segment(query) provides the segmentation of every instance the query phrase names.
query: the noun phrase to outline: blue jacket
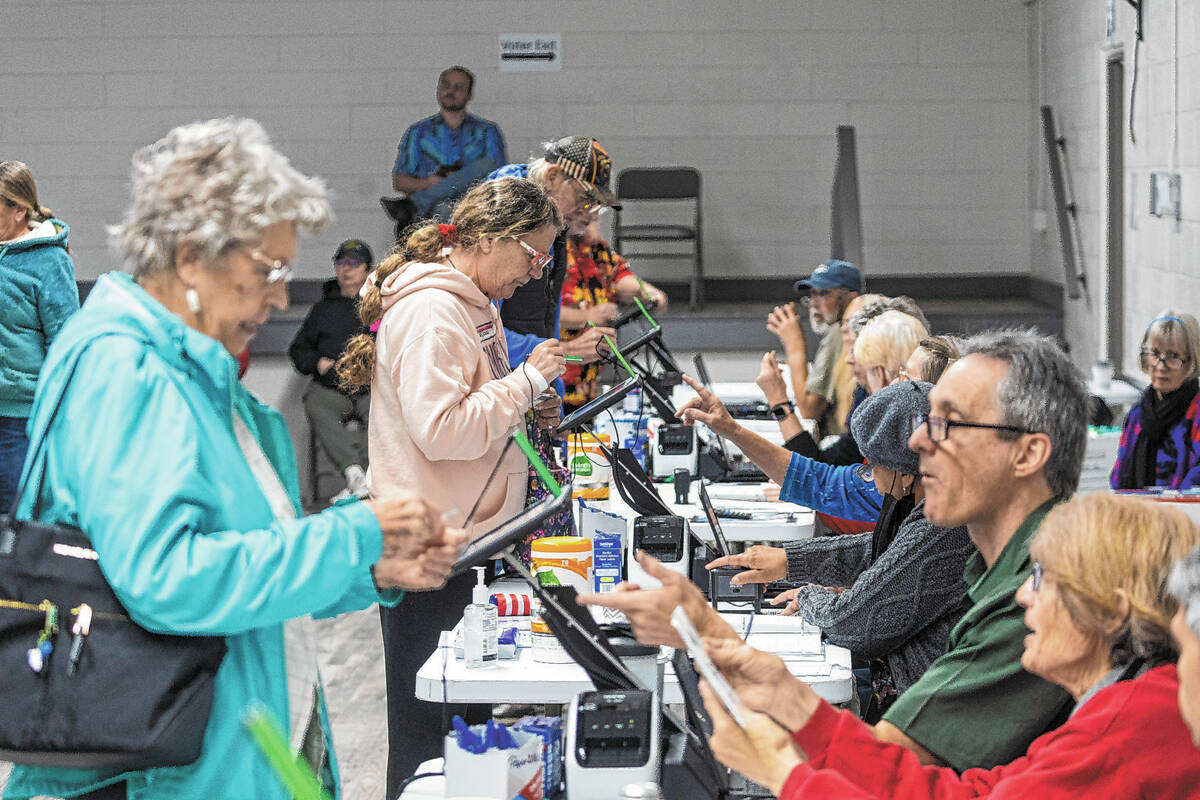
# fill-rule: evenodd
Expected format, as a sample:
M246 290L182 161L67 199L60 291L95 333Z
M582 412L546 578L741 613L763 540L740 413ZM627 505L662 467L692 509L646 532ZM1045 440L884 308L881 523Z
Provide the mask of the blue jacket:
M535 348L547 339L531 333L520 333L505 326L504 330L510 366L515 369L521 365ZM528 163L513 163L501 167L488 174L487 181L508 177L528 178L529 167ZM561 298L559 298L556 306L554 326L554 338L561 339ZM561 378L557 378L551 383L560 397L565 396L565 384ZM557 245L551 247L551 254L556 257L553 263L557 263L558 258ZM496 300L496 305L503 312L504 300Z
M262 404L237 382L237 362L218 342L190 328L124 274L110 273L99 280L82 310L69 321L49 352L30 421L31 451L45 437L45 452L27 461L25 471L41 478L39 519L78 526L89 535L106 578L135 621L152 631L226 636L228 652L217 674L214 703L200 759L190 765L127 773L130 798L290 798L243 727L239 715L251 702L262 702L283 725L288 719L283 622L306 614L329 615L365 607L380 600L369 569L382 553L382 535L374 514L361 502L333 508L314 516L277 522L234 437L233 414L239 414L261 445L300 515L297 473L290 437L280 414ZM118 777L107 770L16 767L4 797L63 796L92 790ZM17 516L30 518L36 491L29 487L21 497ZM47 435L48 416L60 394L63 403Z
M58 220L50 219L39 224L32 237L0 244L0 338L0 417L28 417L32 405L36 384L47 350L67 319L80 307L73 263L67 252L68 225Z
M862 522L875 522L882 507L882 497L872 482L865 482L855 474L859 465L834 466L793 453L780 493L781 500L798 504L838 518Z

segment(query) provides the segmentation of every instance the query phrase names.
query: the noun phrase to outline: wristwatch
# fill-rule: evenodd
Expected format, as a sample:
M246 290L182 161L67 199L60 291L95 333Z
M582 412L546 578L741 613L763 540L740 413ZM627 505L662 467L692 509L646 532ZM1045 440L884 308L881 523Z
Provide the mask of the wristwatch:
M770 414L774 420L781 422L794 412L795 408L794 403L789 400L773 405L770 409Z

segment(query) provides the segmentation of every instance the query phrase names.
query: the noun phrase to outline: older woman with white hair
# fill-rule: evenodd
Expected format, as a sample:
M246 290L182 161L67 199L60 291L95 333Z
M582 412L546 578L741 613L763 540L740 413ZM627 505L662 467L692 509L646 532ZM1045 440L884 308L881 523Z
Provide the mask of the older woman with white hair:
M354 503L302 518L292 444L281 415L258 401L238 382L235 354L242 352L273 311L285 307L299 229L316 230L330 217L324 184L293 169L254 120L228 118L183 125L134 155L132 203L111 234L129 272L105 274L50 349L30 419L32 480L20 497L17 517L76 526L89 536L103 573L135 623L157 633L224 637L228 651L219 669L201 756L192 764L133 771L17 766L12 774L5 798L36 796L114 798L290 797L240 723L242 711L256 701L288 725L293 746L336 793L337 772L320 688L312 618L399 600L397 589L430 589L442 585L466 535L443 527L438 510L416 497Z
M868 322L859 332L854 345L854 360L867 382L865 388L872 393L889 384L899 375L909 358L918 348L922 340L929 336L929 331L921 321L912 315L896 310L888 310Z

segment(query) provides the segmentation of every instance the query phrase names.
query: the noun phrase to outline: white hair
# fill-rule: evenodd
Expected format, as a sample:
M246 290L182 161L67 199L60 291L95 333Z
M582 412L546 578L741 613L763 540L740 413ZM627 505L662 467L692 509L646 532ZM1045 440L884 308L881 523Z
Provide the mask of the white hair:
M858 334L854 347L854 359L867 367L882 366L887 374L888 381L893 378L922 340L929 335L927 328L919 319L901 311L888 310L868 322Z
M1169 589L1178 602L1186 607L1186 622L1196 636L1200 637L1200 547L1198 547L1174 567L1169 580Z
M177 126L160 140L137 151L133 156L131 202L121 222L108 228L111 245L121 254L135 277L173 270L178 247L185 242L197 248L199 256L211 262L239 243L258 242L269 225L290 220L308 232L321 229L332 217L324 181L298 172L272 144L261 125L256 120L230 117Z

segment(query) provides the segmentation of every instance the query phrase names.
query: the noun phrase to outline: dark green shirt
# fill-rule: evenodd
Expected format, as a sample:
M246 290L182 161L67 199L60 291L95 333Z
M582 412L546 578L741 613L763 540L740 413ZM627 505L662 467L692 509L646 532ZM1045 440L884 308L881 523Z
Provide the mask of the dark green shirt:
M935 661L918 681L906 690L882 718L958 771L974 767L988 768L1007 763L1024 754L1033 739L1062 723L1071 710L1073 700L1065 690L1025 671L1020 664L1026 628L1023 621L1024 610L1016 603L1015 593L1032 572L1028 543L1055 501L1049 501L1035 510L1021 525L989 569L978 551L968 559L964 572L971 607L950 632L947 653Z

